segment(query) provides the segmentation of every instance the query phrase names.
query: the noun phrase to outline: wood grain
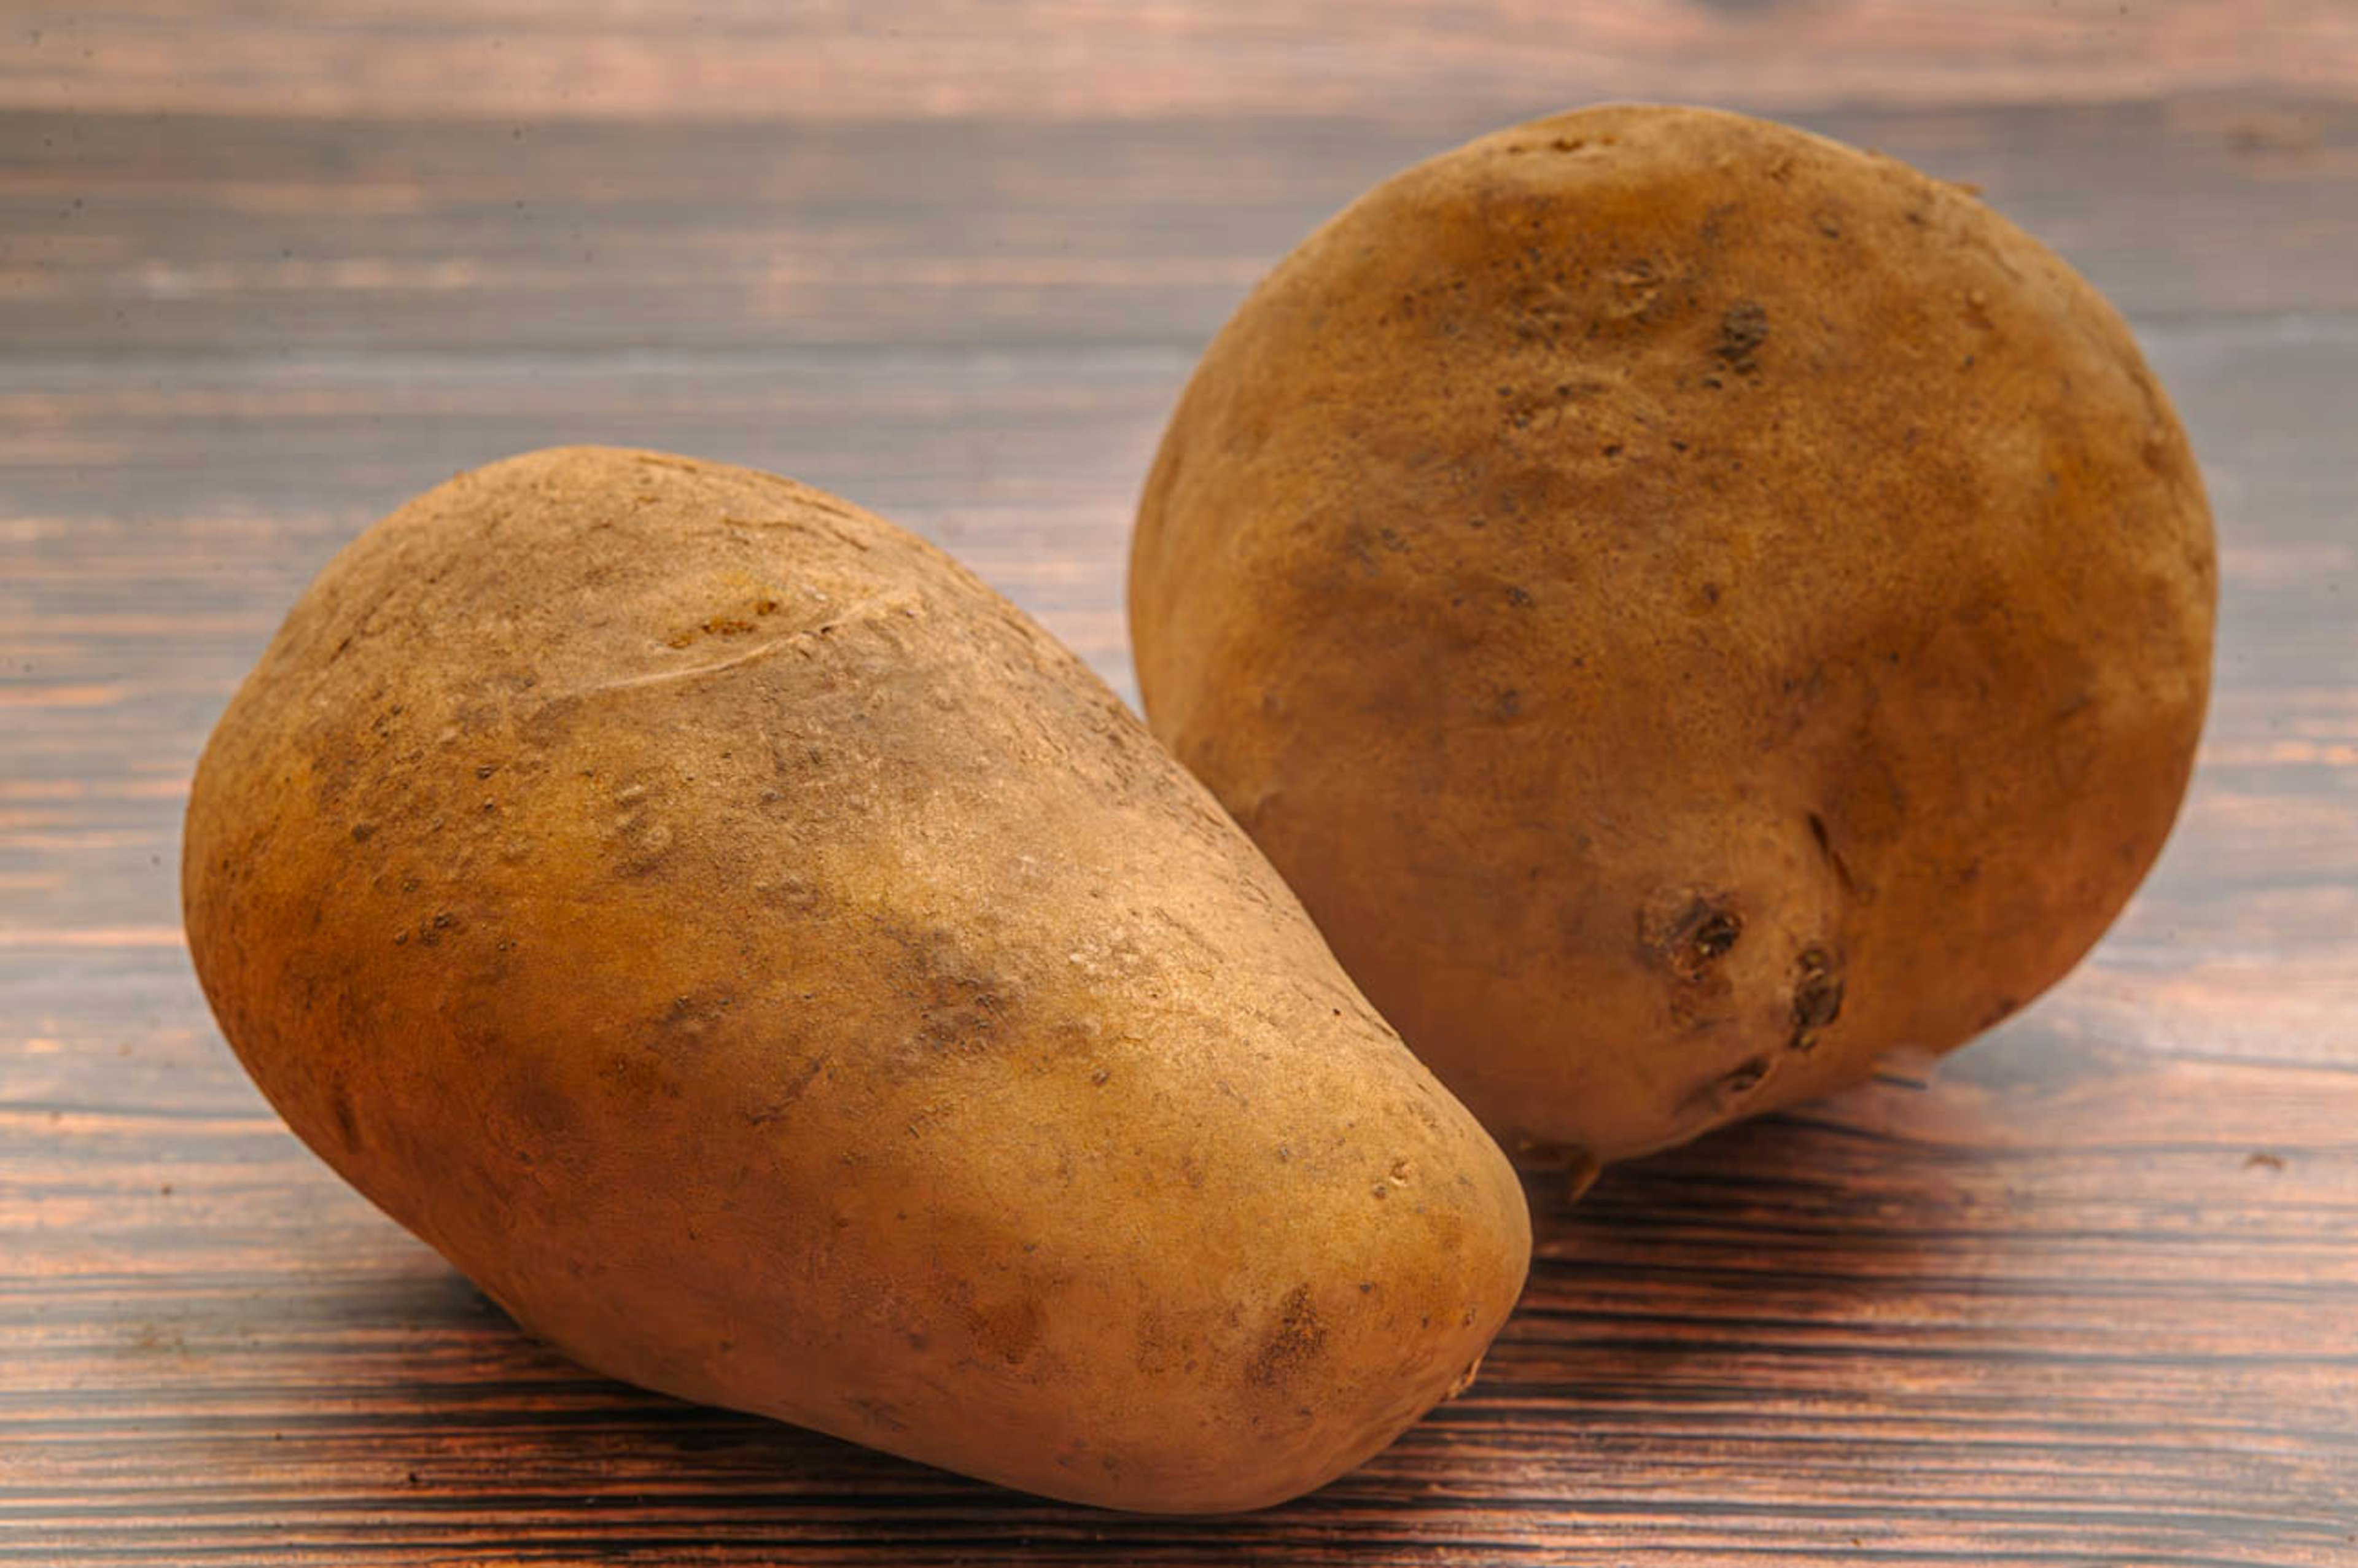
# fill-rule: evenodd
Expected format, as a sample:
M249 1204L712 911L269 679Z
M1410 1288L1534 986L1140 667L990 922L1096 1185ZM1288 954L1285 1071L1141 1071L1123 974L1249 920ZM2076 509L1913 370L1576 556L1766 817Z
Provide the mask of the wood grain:
M1422 0L1206 0L1135 4L1121 0L833 0L781 6L756 0L696 0L692 5L579 0L557 9L526 0L143 0L99 7L40 2L16 5L0 46L0 103L82 112L183 111L399 117L811 120L1115 119L1186 114L1386 115L1481 107L1501 123L1574 101L1636 96L1780 107L1853 102L2105 102L2164 93L2260 88L2347 96L2358 91L2358 14L2340 0L1469 0L1445 6Z
M533 353L740 354L763 349L1157 347L1194 352L1275 257L1371 182L1490 127L1487 121L1129 121L1076 128L991 121L944 134L915 124L795 125L428 124L0 114L0 337L16 357L232 356L239 361L436 352L524 372ZM1796 122L1983 187L2000 208L2071 256L2138 319L2358 310L2358 104L2239 100L1986 112L1811 110Z
M1581 38L1531 54L1538 9L1087 7L708 8L708 33L668 41L655 9L591 3L564 29L523 6L229 5L197 49L194 8L153 0L70 15L18 11L1 78L0 281L0 1563L2358 1563L2358 107L2339 101L2346 7L2138 5L2101 71L2090 6L1661 6L1565 11ZM1793 117L1970 181L2074 260L2130 312L2205 461L2226 547L2219 691L2193 796L2164 862L2114 935L2064 987L1962 1056L1607 1175L1576 1207L1542 1189L1534 1281L1481 1382L1364 1471L1302 1503L1238 1521L1141 1521L1038 1503L797 1432L617 1388L537 1347L300 1149L246 1083L206 1015L177 934L176 842L189 766L220 706L304 580L358 526L458 467L557 439L633 440L783 470L854 496L949 545L1130 689L1119 592L1129 508L1163 416L1202 342L1265 265L1370 179L1476 130L1563 63L1607 56L1774 95L1816 93ZM538 76L478 70L473 51L521 36L572 70L563 123L485 96ZM756 67L791 97L755 103Z

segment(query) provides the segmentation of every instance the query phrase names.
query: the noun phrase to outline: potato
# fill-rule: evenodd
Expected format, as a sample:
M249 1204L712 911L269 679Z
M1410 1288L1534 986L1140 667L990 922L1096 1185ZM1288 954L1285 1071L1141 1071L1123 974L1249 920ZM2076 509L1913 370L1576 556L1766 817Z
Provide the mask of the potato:
M311 1148L531 1329L591 1368L653 1389L778 1417L927 1462L1062 1498L1158 1512L1249 1509L1313 1488L1376 1452L1466 1376L1519 1292L1529 1227L1513 1167L1357 993L1274 871L1206 794L1075 657L944 555L869 514L783 478L651 453L576 448L514 458L438 486L362 535L311 586L222 719L196 774L183 881L190 950L224 1032L262 1088Z
M2188 779L2207 695L2216 577L2207 503L2181 428L2119 319L2082 278L1962 189L1813 135L1725 113L1631 105L1568 114L1482 138L1386 181L1311 237L1262 283L1214 342L1176 409L1144 492L1133 547L1130 617L1150 723L1267 850L1378 1009L1509 1147L1591 1168L1854 1083L1894 1049L1947 1050L2009 1014L2068 971L2117 914L2162 845Z

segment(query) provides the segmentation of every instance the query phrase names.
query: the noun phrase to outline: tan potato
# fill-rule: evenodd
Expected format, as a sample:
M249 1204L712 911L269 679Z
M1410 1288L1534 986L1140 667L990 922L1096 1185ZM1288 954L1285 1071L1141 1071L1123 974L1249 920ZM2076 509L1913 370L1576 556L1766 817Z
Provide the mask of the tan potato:
M681 1396L768 1414L1056 1498L1158 1512L1249 1509L1310 1489L1368 1457L1466 1375L1516 1299L1530 1245L1521 1192L1505 1158L1360 998L1266 860L1082 664L945 555L863 511L775 476L649 453L580 449L530 454L458 477L369 529L319 575L222 718L195 779L183 871L189 946L223 1030L266 1095L318 1153L535 1331L596 1369Z
M2118 317L2063 263L1958 188L1813 135L1724 113L1632 105L1567 114L1486 137L1386 181L1313 235L1263 282L1212 345L1174 417L1144 492L1134 545L1130 611L1150 722L1270 853L1375 1004L1498 1135L1586 1163L1641 1153L1860 1079L1887 1051L1950 1049L2053 984L2103 933L2159 850L2189 776L2207 694L2215 586L2212 523L2182 430Z

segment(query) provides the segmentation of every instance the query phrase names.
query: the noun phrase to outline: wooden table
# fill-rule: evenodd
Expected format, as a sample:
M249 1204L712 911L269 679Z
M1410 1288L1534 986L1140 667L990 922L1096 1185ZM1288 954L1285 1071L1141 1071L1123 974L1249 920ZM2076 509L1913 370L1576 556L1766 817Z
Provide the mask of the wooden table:
M0 1563L2358 1563L2358 9L2338 0L1611 5L844 5L463 2L11 7L0 42ZM1577 1208L1537 1193L1541 1252L1525 1303L1478 1385L1360 1473L1288 1508L1230 1521L1151 1521L1044 1504L759 1421L687 1407L594 1379L535 1345L300 1149L239 1073L199 997L177 926L177 830L191 762L224 697L311 571L372 516L463 465L559 439L647 443L782 470L853 496L946 543L1130 689L1118 591L1130 504L1163 416L1199 347L1253 278L1323 215L1398 165L1532 111L1606 95L1685 96L1766 109L1969 181L2074 260L2127 311L2185 415L2214 489L2226 566L2217 700L2191 800L2161 867L2112 936L2067 985L1948 1063L1609 1173Z

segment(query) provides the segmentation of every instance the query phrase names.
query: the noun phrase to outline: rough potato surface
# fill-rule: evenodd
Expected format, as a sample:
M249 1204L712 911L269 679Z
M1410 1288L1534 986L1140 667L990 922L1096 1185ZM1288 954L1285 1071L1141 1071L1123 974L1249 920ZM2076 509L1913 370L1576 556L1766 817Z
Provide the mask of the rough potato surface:
M1505 1158L1358 995L1278 876L1212 800L1070 654L939 551L856 507L777 477L653 453L583 449L535 453L459 476L365 532L310 587L223 718L197 773L183 880L192 956L227 1036L270 1098L317 1152L533 1329L594 1368L682 1397L756 1411L1017 1487L1122 1509L1191 1511L1256 1507L1314 1487L1377 1451L1466 1375L1515 1301L1529 1251L1522 1194Z
M1133 549L1130 614L1150 722L1269 852L1378 1008L1509 1146L1597 1161L1633 1155L1854 1082L1893 1049L1947 1050L2010 1013L2062 976L2107 927L2159 850L2188 780L2207 696L2216 578L2210 514L2181 427L2117 315L2064 264L1967 193L1895 162L1768 123L1693 109L1624 105L1568 114L1490 135L1388 180L1316 232L1263 282L1212 345L1176 411L1144 492Z

